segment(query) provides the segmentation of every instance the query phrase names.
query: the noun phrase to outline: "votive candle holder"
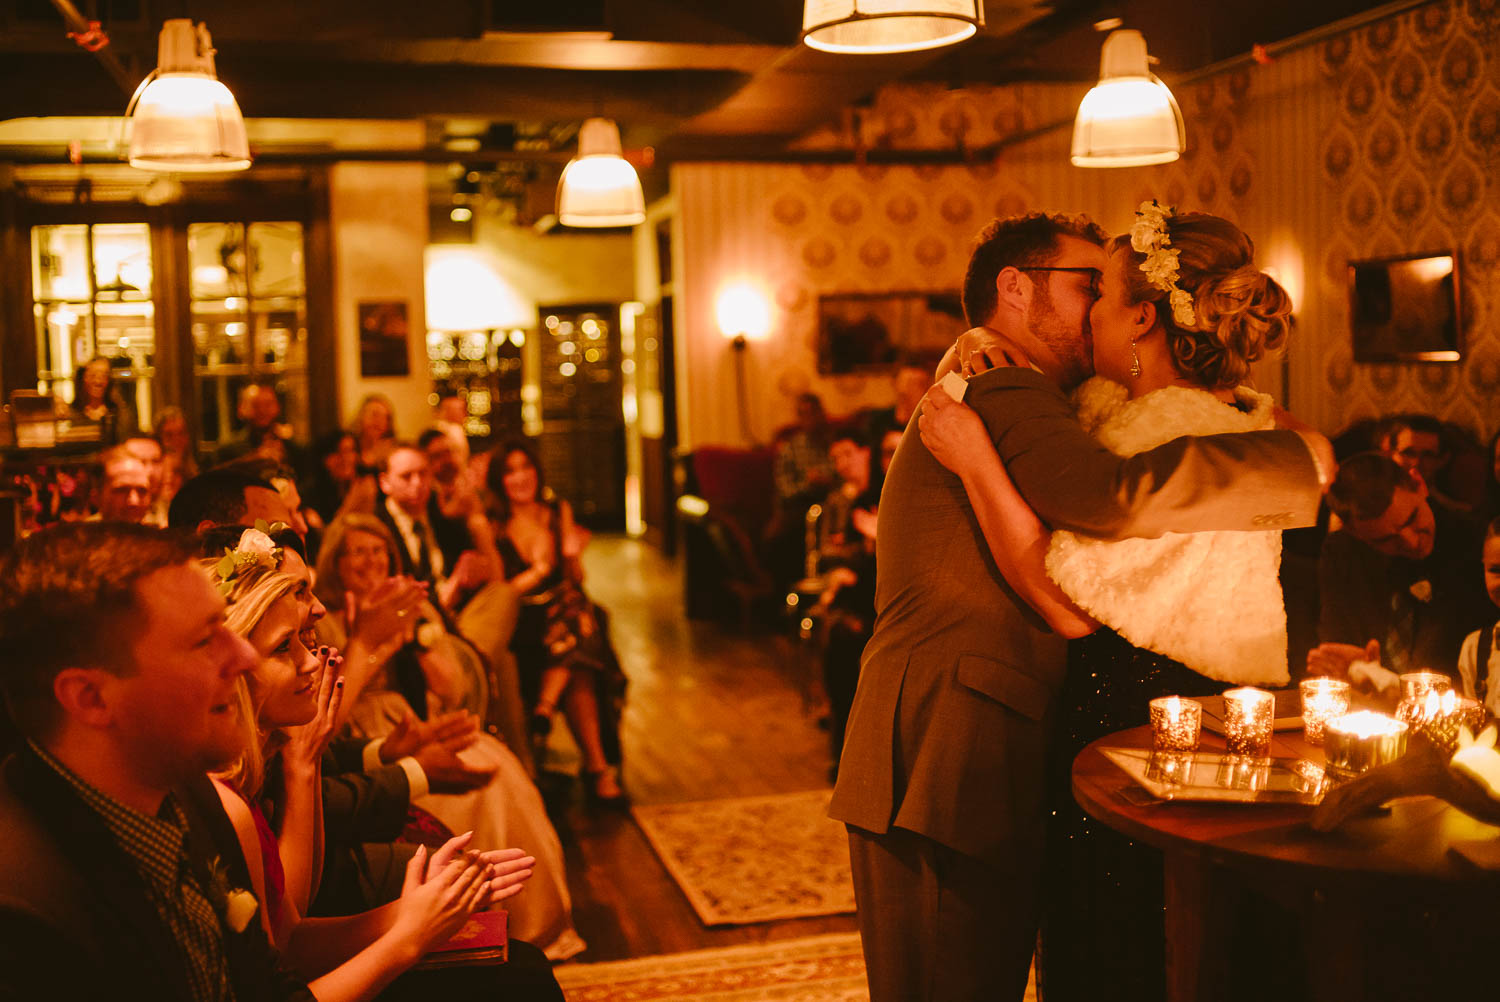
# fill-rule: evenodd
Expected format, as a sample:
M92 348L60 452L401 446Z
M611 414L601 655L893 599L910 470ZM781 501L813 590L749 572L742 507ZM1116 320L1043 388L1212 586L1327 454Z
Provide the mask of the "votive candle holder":
M1230 754L1262 757L1269 755L1274 719L1274 697L1270 692L1252 687L1241 687L1223 692L1225 734L1227 749Z
M1451 756L1457 749L1460 729L1466 726L1473 735L1482 730L1488 715L1484 705L1477 700L1462 696L1450 689L1440 691L1430 690L1422 701L1413 705L1405 719L1409 725L1413 739L1427 741L1445 755Z
M1454 687L1454 680L1444 673L1421 669L1421 672L1408 672L1401 674L1401 702L1397 704L1397 719L1411 723L1426 705L1428 693L1444 693Z
M1323 745L1324 729L1327 720L1348 713L1351 688L1346 680L1322 677L1303 679L1300 685L1302 716L1306 740L1313 746Z
M1199 746L1201 731L1202 705L1195 700L1174 695L1152 699L1148 705L1153 738L1153 749L1157 751L1186 752L1196 751Z
M1392 762L1405 753L1409 728L1405 722L1371 711L1361 711L1332 718L1324 723L1324 748L1327 773L1335 779L1344 780L1353 778L1372 768Z

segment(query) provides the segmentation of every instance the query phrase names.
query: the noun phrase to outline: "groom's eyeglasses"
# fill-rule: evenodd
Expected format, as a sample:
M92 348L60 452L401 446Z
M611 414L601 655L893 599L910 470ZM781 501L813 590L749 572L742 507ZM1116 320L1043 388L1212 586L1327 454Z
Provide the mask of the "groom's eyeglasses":
M1101 296L1102 271L1098 268L1077 266L1073 267L1038 266L1019 267L1017 270L1025 272L1058 272L1087 274L1088 278L1087 292L1092 300L1098 300Z

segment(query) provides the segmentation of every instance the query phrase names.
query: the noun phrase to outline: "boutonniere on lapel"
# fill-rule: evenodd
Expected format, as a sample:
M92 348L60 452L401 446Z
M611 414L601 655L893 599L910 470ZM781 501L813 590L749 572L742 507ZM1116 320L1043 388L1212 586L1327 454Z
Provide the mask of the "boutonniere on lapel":
M1410 594L1422 603L1427 604L1431 602L1433 594L1432 584L1429 580L1423 579L1412 584L1409 589Z
M223 861L215 856L209 865L210 879L209 896L225 923L235 933L243 932L255 915L259 906L258 900L251 891L231 887Z

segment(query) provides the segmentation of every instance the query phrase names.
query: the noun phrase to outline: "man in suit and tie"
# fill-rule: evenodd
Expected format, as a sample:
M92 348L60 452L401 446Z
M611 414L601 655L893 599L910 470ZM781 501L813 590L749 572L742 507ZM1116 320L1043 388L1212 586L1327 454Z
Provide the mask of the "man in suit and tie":
M875 628L866 648L830 814L848 825L857 903L873 1002L1022 998L1036 936L1043 842L1043 757L1051 711L1065 665L1065 643L1008 585L995 566L960 479L937 463L910 426L891 465L881 500ZM1102 230L1082 218L1033 214L992 223L977 243L965 282L965 312L1029 365L991 369L969 381L966 401L983 419L1012 479L1032 508L1052 527L1105 537L1156 536L1168 531L1241 530L1308 525L1315 521L1322 477L1318 435L1282 431L1182 439L1130 458L1116 457L1082 431L1064 393L1093 372L1088 319L1105 261Z

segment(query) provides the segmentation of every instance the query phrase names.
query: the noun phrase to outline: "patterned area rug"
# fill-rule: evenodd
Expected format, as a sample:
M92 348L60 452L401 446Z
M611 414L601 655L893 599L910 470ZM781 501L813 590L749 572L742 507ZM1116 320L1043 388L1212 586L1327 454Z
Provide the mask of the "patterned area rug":
M845 827L826 816L831 790L819 790L792 794L637 807L632 810L639 826L705 925L737 924L854 912L854 901Z
M706 950L598 964L570 964L554 969L568 1002L844 1002L867 1002L868 995L860 943L857 933L840 933L755 945Z

